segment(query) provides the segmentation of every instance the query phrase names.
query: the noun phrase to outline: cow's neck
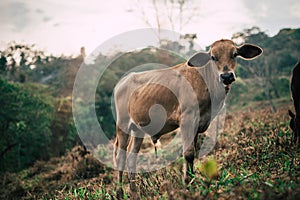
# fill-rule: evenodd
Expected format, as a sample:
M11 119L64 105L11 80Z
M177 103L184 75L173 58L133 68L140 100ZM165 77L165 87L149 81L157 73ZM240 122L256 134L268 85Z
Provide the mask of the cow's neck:
M219 75L217 70L217 66L212 62L207 62L206 66L200 67L198 68L200 73L206 84L209 92L210 93L211 103L211 111L212 117L216 116L223 107L225 103L226 92L225 91L224 86L222 82L220 82Z

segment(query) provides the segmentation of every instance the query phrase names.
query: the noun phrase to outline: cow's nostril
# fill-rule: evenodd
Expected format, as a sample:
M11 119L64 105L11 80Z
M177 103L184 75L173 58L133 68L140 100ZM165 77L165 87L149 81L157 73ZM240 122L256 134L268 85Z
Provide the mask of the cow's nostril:
M228 85L235 81L235 77L233 73L231 72L229 73L227 72L222 74L221 73L220 77L222 81L225 85Z

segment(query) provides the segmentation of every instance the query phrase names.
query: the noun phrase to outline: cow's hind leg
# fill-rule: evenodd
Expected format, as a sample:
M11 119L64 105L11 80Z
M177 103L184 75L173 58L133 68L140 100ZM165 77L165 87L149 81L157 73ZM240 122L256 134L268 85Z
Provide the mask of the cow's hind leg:
M294 101L294 105L296 113L295 120L295 129L294 142L299 145L300 145L300 140L299 142L300 138L300 104L299 95L298 98L295 98ZM296 100L295 99L298 99L298 101Z
M119 126L117 124L116 131L117 131L116 140L114 147L114 156L115 164L117 168L118 172L118 184L117 197L119 198L123 198L123 191L122 187L123 183L122 179L124 168L125 170L126 159L126 155L128 143L129 135L121 130Z
M293 138L293 142L299 146L300 146L300 116L296 116L295 121L295 130Z
M144 133L140 130L136 130L132 133L135 134L131 136L132 138L130 146L131 147L129 152L127 160L128 170L129 180L130 184L130 188L131 198L134 199L138 199L137 194L136 181L135 177L136 169L136 165L138 153L141 147L143 140Z

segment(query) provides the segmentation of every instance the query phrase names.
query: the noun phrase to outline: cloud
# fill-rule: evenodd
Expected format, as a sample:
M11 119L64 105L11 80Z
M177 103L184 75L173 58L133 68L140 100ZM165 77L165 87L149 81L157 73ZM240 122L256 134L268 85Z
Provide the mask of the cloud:
M51 20L50 16L45 14L45 9L46 11L47 7L39 6L39 3L34 1L27 1L9 0L5 0L0 2L0 10L1 8L0 17L0 23L3 28L8 32L10 31L20 33L27 31L30 31L30 29L35 29L36 25L43 22L47 22Z
M30 10L25 3L14 1L1 1L0 5L1 11L0 24L6 28L11 29L17 31L19 31L23 29L28 25L29 19L29 14Z
M294 2L291 6L289 10L292 17L294 17L300 19L300 2Z
M113 36L139 27L140 24L135 16L125 11L124 6L120 4L120 0L113 0L103 3L96 0L89 1L78 0L73 2L57 0L30 0L22 2L14 1L16 7L23 7L27 10L21 15L15 16L9 11L0 25L6 29L2 33L1 42L6 41L8 42L12 40L36 44L49 52L55 53L60 52L69 54L73 53L78 54L81 46L85 46L88 52L94 50L99 44ZM6 0L5 4L5 8L9 7L11 3ZM0 11L0 20L3 15ZM0 7L4 8L2 1ZM20 19L20 24L15 22Z
M212 0L202 0L200 4L200 16L197 21L196 21L188 27L186 31L191 32L197 32L198 36L197 42L204 47L219 39L224 38L230 39L233 33L237 32L246 27L250 26L255 22L249 13L249 11L245 5L239 0L224 1Z
M281 28L288 28L286 27L294 28L299 27L300 23L300 13L299 15L300 5L297 0L263 0L265 1L258 0L254 0L250 1L244 0L243 1L248 10L256 25L262 28L262 30L267 32L268 34L273 35L277 33Z
M35 10L36 12L41 14L44 13L44 10L43 10L39 8Z
M44 22L47 22L51 20L53 18L46 16L44 16L43 19Z
M60 0L29 0L25 1L15 0L2 0L0 3L0 18L1 34L0 43L7 42L14 40L19 41L23 41L36 44L46 48L49 52L78 53L81 46L85 46L87 51L91 51L104 41L115 35L138 28L148 27L139 16L138 11L132 12L132 0L111 0L107 1L89 0L64 1ZM227 1L211 0L189 0L188 4L199 8L199 16L192 19L187 26L183 28L182 33L197 33L199 44L204 47L212 43L214 40L222 38L230 38L234 33L253 26L258 26L268 34L274 34L280 30L278 29L287 27L296 28L300 26L300 3L296 0L231 0ZM151 18L149 8L144 2L147 0L141 0L141 6L145 6L145 10Z

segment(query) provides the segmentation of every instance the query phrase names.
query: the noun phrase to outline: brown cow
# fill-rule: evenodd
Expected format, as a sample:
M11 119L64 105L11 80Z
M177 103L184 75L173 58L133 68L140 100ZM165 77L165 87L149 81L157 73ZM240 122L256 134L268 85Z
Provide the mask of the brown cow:
M236 57L239 56L245 59L253 59L262 53L262 49L256 45L246 44L238 47L230 40L226 40L222 39L213 43L208 53L198 53L194 55L186 62L169 68L129 74L120 81L117 85L114 92L115 101L117 116L116 129L117 133L114 149L114 154L115 164L119 172L118 180L122 184L122 176L127 159L127 169L129 174L130 188L133 199L136 195L135 176L137 155L140 149L145 133L150 135L154 143L163 135L178 128L181 134L183 144L183 155L185 159L184 170L184 179L186 183L189 182L190 176L193 172L193 163L195 155L196 134L205 132L214 116L220 111L224 104L225 97L229 90L231 84L235 79ZM120 188L121 195L123 193L122 188ZM127 151L128 155L126 160Z
M291 94L294 104L294 106L296 114L295 114L290 110L289 109L289 114L291 118L290 123L290 127L293 131L293 143L298 143L299 145L300 129L300 61L298 61L298 62L295 66L292 73L290 89L291 89Z

